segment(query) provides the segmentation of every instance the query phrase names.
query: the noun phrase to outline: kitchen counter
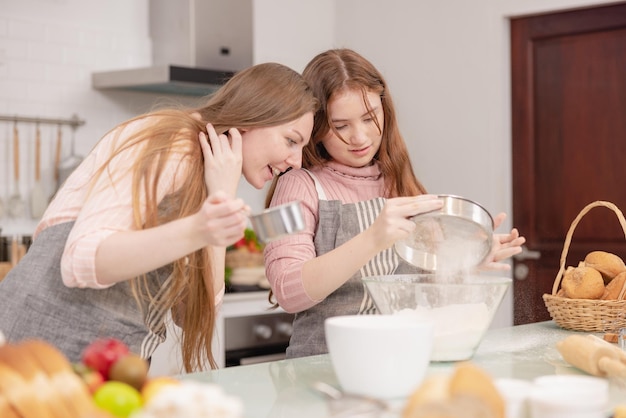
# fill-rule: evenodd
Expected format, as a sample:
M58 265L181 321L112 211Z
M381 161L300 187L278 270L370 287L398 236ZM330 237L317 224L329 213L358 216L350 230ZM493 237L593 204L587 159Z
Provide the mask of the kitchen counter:
M208 372L184 375L184 379L193 379L215 383L222 387L226 393L239 397L244 404L246 418L258 417L317 418L328 416L326 401L323 397L311 389L311 384L319 380L339 388L328 354L295 359L227 368ZM560 328L553 321L489 330L472 361L496 378L515 378L529 380L542 375L567 374L586 374L564 362L555 347L555 343L574 333ZM610 408L614 408L618 404L626 403L626 387L611 383ZM431 363L427 374L448 373L454 368L455 363ZM391 401L392 406L398 408L402 406L405 400ZM398 413L390 413L388 417L398 417Z

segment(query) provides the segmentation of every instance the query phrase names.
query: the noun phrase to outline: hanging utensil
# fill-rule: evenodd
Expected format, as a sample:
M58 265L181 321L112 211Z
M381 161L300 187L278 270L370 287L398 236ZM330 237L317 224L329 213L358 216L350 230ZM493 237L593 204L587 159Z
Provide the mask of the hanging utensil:
M75 153L75 134L76 126L72 125L72 133L70 145L70 155L60 162L59 167L59 185L63 184L63 183L80 164L83 158Z
M41 180L41 134L39 124L37 124L35 138L35 179L31 194L31 217L35 219L41 218L47 206L47 201Z
M13 133L13 156L14 160L13 164L14 170L14 192L10 197L8 203L8 209L10 217L17 218L22 217L25 209L25 204L20 193L20 182L19 184L20 167L19 138L19 134L17 126L15 123Z
M53 192L49 198L50 202L52 200L57 191L60 186L60 167L62 144L62 128L59 123L57 131L56 145L54 159L54 167L53 171L54 183L54 188Z

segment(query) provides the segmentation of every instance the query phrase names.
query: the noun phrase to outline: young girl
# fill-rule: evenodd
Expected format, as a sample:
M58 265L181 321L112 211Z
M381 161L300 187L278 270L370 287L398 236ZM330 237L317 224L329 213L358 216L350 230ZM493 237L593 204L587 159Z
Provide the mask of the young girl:
M407 149L399 130L389 90L380 72L362 56L349 49L336 49L319 54L306 67L303 74L322 105L316 114L311 141L303 152L303 170L292 170L279 177L268 195L271 207L295 200L302 201L306 227L305 231L268 244L265 250L266 274L279 305L287 311L296 313L290 345L287 350L288 358L325 353L324 320L334 315L374 313L375 308L360 280L363 276L397 274L415 272L416 268L401 260L392 248L396 241L407 237L416 226L409 217L441 208L443 203L437 196L428 194L413 173ZM498 262L519 252L524 240L514 228L508 235L494 235L494 248L484 266L493 269L506 269L510 266ZM503 222L505 214L499 214L495 220L496 228Z
M31 338L46 340L58 348L72 361L79 361L84 348L95 339L113 337L124 341L132 351L148 359L165 336L165 314L171 309L175 321L181 326L183 363L187 371L203 369L207 361L214 367L211 346L216 309L220 305L224 291L224 250L243 236L249 209L242 200L235 197L241 174L254 187L261 188L278 173L300 167L302 149L309 141L317 101L302 76L281 64L267 63L245 69L234 76L201 107L196 109L166 109L139 116L121 124L107 133L65 183L49 206L35 232L34 241L27 254L0 284L0 328L10 342Z

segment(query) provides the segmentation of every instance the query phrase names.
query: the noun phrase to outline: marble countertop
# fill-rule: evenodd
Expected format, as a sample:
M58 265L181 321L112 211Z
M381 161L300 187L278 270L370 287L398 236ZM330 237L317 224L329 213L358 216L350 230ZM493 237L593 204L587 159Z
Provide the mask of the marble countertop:
M226 368L203 373L188 374L183 378L213 382L222 387L226 393L239 397L244 403L245 417L319 418L328 416L328 407L326 399L310 387L315 382L320 381L339 387L330 359L327 354L302 358ZM577 374L586 374L564 362L555 347L555 343L574 333L560 328L551 321L539 323L494 329L488 332L471 361L479 366L496 378L513 378L529 380L542 375ZM626 402L626 387L611 382L610 409L614 408L617 404ZM455 363L433 363L429 367L428 374L452 372ZM391 402L392 407L398 410L405 403L404 398ZM389 417L399 417L399 412L384 414Z

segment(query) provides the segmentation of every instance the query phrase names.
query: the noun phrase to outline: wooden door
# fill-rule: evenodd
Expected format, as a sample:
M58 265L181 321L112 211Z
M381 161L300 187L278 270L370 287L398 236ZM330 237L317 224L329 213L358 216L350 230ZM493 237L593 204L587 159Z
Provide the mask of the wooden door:
M528 251L537 252L539 259L514 260L514 324L521 324L551 319L541 296L545 293L551 293L566 235L573 220L587 204L597 200L610 201L626 212L626 2L607 6L511 19L513 218L513 223L527 239ZM590 250L610 251L626 259L626 236L613 212L605 208L594 208L584 217L575 230L565 265L577 265Z

